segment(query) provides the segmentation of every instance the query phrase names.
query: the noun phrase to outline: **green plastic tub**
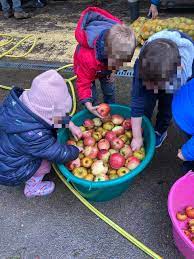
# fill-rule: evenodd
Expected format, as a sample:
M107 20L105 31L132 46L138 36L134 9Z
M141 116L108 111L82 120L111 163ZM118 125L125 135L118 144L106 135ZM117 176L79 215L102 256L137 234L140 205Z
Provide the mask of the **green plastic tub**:
M155 136L153 128L149 120L145 117L143 117L143 124L145 145L146 155L144 159L139 166L130 173L116 179L102 182L93 182L82 179L76 177L62 164L56 164L60 171L68 181L72 183L76 190L84 197L88 200L93 201L105 201L110 200L121 195L125 191L129 188L130 185L138 174L143 171L145 167L149 164L153 156L155 148ZM119 114L126 118L129 118L131 113L131 109L126 106L115 104L111 105L111 114ZM93 118L94 116L86 110L82 110L73 116L72 120L76 125L81 126L86 118ZM60 129L58 133L58 139L60 143L64 143L68 140L69 136L69 131L66 129Z

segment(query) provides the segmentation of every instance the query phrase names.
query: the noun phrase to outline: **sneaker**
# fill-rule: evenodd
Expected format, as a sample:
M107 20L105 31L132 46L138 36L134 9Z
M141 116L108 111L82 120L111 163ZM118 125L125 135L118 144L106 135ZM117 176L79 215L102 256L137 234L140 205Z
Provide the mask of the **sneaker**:
M21 12L14 12L14 17L17 19L26 19L31 17L30 14L23 11Z
M10 11L6 12L3 12L4 19L5 18L7 19L13 16L13 13Z
M166 138L167 136L167 131L165 131L165 132L161 134L157 131L155 131L156 140L156 144L155 147L158 148L160 147Z
M31 198L39 196L45 196L50 194L54 191L55 187L55 186L54 182L50 181L44 181L40 182L32 184L31 182L27 182L25 186L24 193L24 194L27 198Z

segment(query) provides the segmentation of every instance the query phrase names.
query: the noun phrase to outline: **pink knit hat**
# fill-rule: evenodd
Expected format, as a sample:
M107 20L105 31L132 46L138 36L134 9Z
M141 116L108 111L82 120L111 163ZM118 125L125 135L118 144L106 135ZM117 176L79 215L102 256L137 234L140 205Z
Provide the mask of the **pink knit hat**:
M50 70L37 76L33 81L30 90L24 91L20 97L21 102L25 105L34 113L51 125L52 125L52 120L54 116L61 116L65 117L67 113L71 112L72 104L72 99L70 95L66 84L63 78L59 73L54 70Z

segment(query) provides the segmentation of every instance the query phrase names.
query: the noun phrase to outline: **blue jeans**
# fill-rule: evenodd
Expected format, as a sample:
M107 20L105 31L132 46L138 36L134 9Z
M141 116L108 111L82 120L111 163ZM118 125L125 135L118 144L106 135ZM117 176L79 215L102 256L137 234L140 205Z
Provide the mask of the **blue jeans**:
M162 134L166 131L170 124L172 117L171 105L172 103L173 94L168 94L164 92L166 91L160 90L159 90L158 94L154 94L154 91L152 90L147 90L146 92L145 90L145 95L144 99L145 103L144 110L144 115L148 117L151 120L156 103L158 100L158 110L156 118L156 121L155 130Z
M13 10L17 12L19 12L23 11L21 4L21 1L19 0L12 0L13 6ZM8 12L12 9L11 8L7 0L0 0L1 6L2 4L2 9L4 13L7 12Z
M109 78L105 77L101 77L103 78L99 78L100 83L103 94L104 102L109 104L114 103L115 103L115 87L114 83L109 80ZM98 105L97 100L98 99L96 86L95 81L92 84L92 96L94 101L93 102L94 105Z

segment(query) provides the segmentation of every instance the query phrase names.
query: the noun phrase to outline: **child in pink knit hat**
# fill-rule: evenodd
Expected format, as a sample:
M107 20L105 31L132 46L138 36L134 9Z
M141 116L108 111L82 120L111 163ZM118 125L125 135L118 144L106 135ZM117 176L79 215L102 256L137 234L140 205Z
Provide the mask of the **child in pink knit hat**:
M55 187L53 181L42 181L45 174L49 173L51 168L51 162L60 163L66 163L77 158L80 151L76 146L60 144L57 140L54 128L61 128L63 123L67 126L75 138L79 139L82 135L81 130L70 121L71 117L68 115L72 106L72 100L65 82L63 78L54 70L50 70L37 76L33 81L30 90L25 90L18 88L13 89L0 107L0 184L11 186L18 185L25 182L25 186L24 193L26 197L42 196L52 193Z

